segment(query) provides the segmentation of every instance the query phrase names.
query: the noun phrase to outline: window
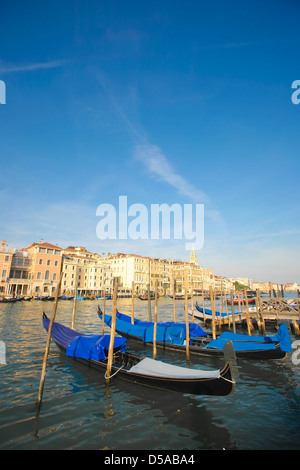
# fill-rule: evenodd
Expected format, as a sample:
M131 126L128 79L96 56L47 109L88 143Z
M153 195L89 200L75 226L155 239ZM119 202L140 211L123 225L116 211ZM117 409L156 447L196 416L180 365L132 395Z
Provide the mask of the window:
M53 250L51 249L47 249L47 253L49 254L53 254Z
M9 260L9 256L5 256L5 262L8 262Z
M6 278L6 276L7 270L3 270L2 273L2 278Z
M50 260L47 260L47 264L48 266L52 263L51 262Z
M60 251L59 250L55 250L54 253L55 255L59 255L60 253Z
M40 248L39 247L38 252L43 253L45 253L45 248Z
M39 259L39 265L42 265L43 260L41 259Z
M55 263L55 266L58 266L58 261L55 261L54 265Z
M41 272L38 272L37 275L37 279L40 280L41 278Z
M53 274L53 281L57 280L57 274Z
M50 273L48 269L45 273L45 280L49 280L50 276Z

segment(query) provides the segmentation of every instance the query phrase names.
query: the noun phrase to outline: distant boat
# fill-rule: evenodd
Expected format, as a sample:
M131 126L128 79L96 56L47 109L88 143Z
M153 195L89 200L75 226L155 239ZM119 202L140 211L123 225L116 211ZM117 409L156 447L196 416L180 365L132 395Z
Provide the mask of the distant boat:
M185 294L175 294L175 300L185 300ZM173 295L169 295L169 297L173 299L174 296ZM187 298L190 299L191 299L191 295L188 295Z
M19 299L15 298L10 297L12 298L5 297L1 297L0 299L0 303L11 303L19 301L17 300Z
M141 295L137 297L141 300L148 300L149 296L148 298L148 295L144 294L146 295ZM150 299L153 300L155 299L155 296L154 295L150 295Z
M237 300L239 299L234 299L233 301L234 305L236 305L243 302L244 304L246 301L246 299L242 298L244 299ZM252 299L247 299L247 303L250 304L254 304L256 299L254 298L250 298ZM226 303L229 304L233 303L232 302L231 299L226 299Z

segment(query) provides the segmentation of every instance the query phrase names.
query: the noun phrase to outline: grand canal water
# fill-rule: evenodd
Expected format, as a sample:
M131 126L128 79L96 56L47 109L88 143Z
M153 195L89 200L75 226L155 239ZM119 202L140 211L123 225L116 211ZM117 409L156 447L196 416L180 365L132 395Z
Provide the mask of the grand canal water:
M240 379L234 393L227 397L213 397L186 395L155 390L125 382L117 376L106 386L103 375L68 360L52 342L48 362L42 407L37 419L35 409L46 338L42 325L42 311L51 314L53 303L49 302L32 301L0 305L0 340L6 343L6 365L0 365L0 450L43 449L181 450L222 449L300 449L300 366L292 362L292 352L283 360L264 362L238 361ZM97 301L80 301L77 306L75 329L81 332L90 333L100 332L100 321L97 315ZM72 302L60 301L56 320L70 327ZM172 299L159 299L159 321L172 319ZM221 359L191 359L191 366L201 368L218 368L224 363ZM184 357L168 352L158 351L158 359L182 365L186 365ZM137 317L147 319L147 302L136 300L135 308ZM118 299L118 309L125 313L130 311L130 299ZM176 305L178 318L183 320L183 301L177 301ZM138 351L151 357L151 349L140 347ZM111 311L111 301L107 301L107 310Z

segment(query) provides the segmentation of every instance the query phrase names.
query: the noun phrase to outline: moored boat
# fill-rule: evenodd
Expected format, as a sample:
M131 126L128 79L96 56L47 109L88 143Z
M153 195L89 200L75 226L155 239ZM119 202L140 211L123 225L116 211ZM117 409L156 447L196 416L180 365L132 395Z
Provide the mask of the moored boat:
M116 376L131 382L164 390L202 395L224 396L233 392L235 385L235 380L233 374L234 356L229 357L231 353L229 344L225 353L229 355L222 369L212 370L204 370L181 367L131 353L125 351L126 338L115 337L113 362L110 376ZM52 328L51 336L59 348L65 351L67 357L74 359L87 365L106 372L107 364L107 354L110 339L110 335L83 335L54 321ZM48 331L50 321L44 313L43 320L44 328Z
M287 325L282 325L279 327L278 334L273 336L256 336L242 335L234 333L225 333L214 339L194 323L190 323L189 334L190 339L189 350L190 354L218 357L223 356L223 349L225 344L231 341L237 357L249 359L280 359L285 357L287 352L291 352L291 343ZM117 312L116 325L116 332L128 340L142 343L147 346L152 345L153 341L154 323L135 319L132 325L131 318L127 315ZM157 323L156 340L157 347L178 352L186 352L186 333L185 324L180 324L172 322ZM110 327L112 319L110 315L105 314L104 319L105 323ZM99 306L98 314L101 319L103 314Z

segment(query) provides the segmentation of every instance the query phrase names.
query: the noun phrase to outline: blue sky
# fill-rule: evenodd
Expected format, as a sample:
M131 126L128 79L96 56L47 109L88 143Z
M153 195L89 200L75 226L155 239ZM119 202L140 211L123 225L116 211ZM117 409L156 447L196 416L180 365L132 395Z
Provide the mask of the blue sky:
M118 207L118 196L127 195L129 204L140 203L150 207L153 203L205 204L205 240L203 249L197 253L200 265L213 268L218 275L251 277L256 280L300 283L299 257L299 140L300 106L292 103L292 82L300 78L299 2L295 1L259 2L175 0L129 1L4 1L0 5L0 79L6 83L6 105L0 105L0 191L1 211L0 234L11 246L21 247L42 239L64 246L78 244L97 252L128 252L174 259L189 259L184 240L99 240L96 235L98 204L109 203Z

